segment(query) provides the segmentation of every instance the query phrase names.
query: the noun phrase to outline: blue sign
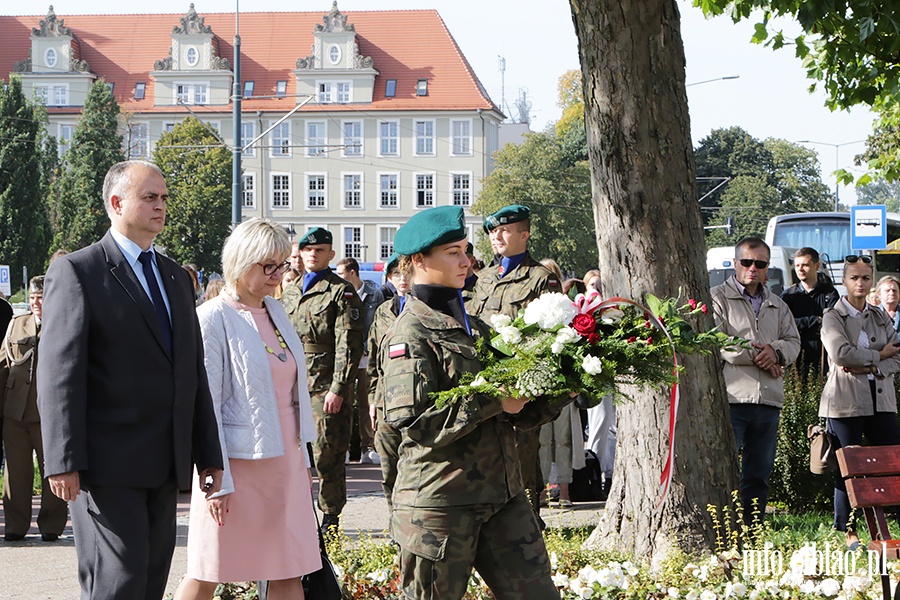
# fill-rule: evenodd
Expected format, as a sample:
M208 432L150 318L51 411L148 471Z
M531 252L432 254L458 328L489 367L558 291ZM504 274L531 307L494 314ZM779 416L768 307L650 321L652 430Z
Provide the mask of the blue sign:
M0 291L7 297L11 295L11 291L10 270L9 266L5 265L0 265Z
M887 236L886 205L871 205L869 206L851 206L851 250L855 251L862 250L880 250L887 247Z

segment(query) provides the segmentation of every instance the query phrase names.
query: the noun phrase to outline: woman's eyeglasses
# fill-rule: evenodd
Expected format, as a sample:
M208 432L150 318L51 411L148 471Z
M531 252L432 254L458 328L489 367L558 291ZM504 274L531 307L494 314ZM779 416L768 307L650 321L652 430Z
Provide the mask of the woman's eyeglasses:
M271 276L277 271L283 272L290 268L290 261L286 261L280 264L270 264L256 263L263 268L263 273L267 276Z
M848 255L844 257L844 262L852 264L860 261L866 264L872 264L872 257L867 255Z
M764 269L768 267L769 263L768 261L748 259L737 259L738 261L743 267L748 268L754 266L758 269Z

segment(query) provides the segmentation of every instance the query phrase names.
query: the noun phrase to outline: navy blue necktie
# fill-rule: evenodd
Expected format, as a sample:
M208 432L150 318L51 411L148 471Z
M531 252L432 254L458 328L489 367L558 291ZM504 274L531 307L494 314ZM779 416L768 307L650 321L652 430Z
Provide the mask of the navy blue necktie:
M141 253L138 258L143 270L158 323L165 342L170 354L172 353L172 332L171 325L165 303L152 266L152 253L148 251Z
M302 293L306 293L310 287L314 284L317 278L318 274L317 272L308 272L304 274L302 289Z

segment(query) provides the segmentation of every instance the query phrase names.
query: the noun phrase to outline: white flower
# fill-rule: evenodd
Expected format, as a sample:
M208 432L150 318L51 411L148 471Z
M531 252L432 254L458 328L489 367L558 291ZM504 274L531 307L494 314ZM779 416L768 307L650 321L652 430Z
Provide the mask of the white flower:
M601 321L607 324L616 324L620 322L624 317L624 313L621 309L612 308L602 312Z
M387 569L383 569L369 573L366 577L369 578L368 579L378 583L382 583L388 580L388 574Z
M819 592L824 595L829 597L836 596L841 589L841 584L833 578L828 578L819 583Z
M674 587L669 587L667 591L667 595L672 598L679 598L680 596L680 591L678 588Z
M541 329L552 330L562 325L568 325L577 313L575 308L571 301L566 295L559 293L545 293L534 300L526 307L523 317L525 324L537 324Z
M700 600L717 600L718 596L713 592L709 590L704 590L700 595Z
M509 316L502 314L495 314L490 317L491 326L496 330L498 330L503 327L507 327L511 325L513 321Z
M553 584L558 588L565 588L569 585L569 580L568 576L562 573L558 572L552 576Z
M497 329L497 332L505 343L510 344L516 344L522 341L522 335L519 329L513 326L505 326Z
M556 342L562 344L568 344L577 342L581 340L581 337L576 330L570 327L566 326L556 332Z
M584 357L582 364L582 367L585 372L592 375L596 375L602 373L603 367L601 358L589 355Z
M692 589L686 594L685 599L688 600L697 600L699 596L698 592Z
M478 375L469 385L473 387L475 387L486 384L488 382L480 375Z
M842 590L847 593L862 592L869 588L872 582L867 577L859 575L849 575L843 580Z
M739 598L743 598L747 594L747 590L746 586L742 583L738 582L733 583L729 581L726 586L726 590L725 594L727 598L733 596Z
M557 341L554 341L551 345L551 352L554 354L559 354L563 352L564 348L564 344L561 343Z
M550 563L551 569L555 570L559 567L557 567L558 563L558 556L557 554L554 550L550 555Z

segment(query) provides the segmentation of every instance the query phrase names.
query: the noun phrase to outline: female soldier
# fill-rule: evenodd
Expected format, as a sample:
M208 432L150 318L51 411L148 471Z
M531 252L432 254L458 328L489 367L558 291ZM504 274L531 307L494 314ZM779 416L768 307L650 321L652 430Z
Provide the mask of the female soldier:
M394 485L390 532L400 547L401 586L407 598L451 600L463 597L473 565L499 600L560 598L551 578L549 561L537 520L523 489L513 427L536 427L558 415L559 407L540 401L528 403L526 398L497 398L479 395L437 409L428 393L455 387L463 373L476 373L482 369L476 357L475 340L489 331L479 319L466 315L460 295L470 261L466 254L466 228L461 207L443 206L416 213L395 235L395 251L402 255L400 269L412 273L414 285L403 309L381 343L380 354L386 423L401 430L397 480Z

